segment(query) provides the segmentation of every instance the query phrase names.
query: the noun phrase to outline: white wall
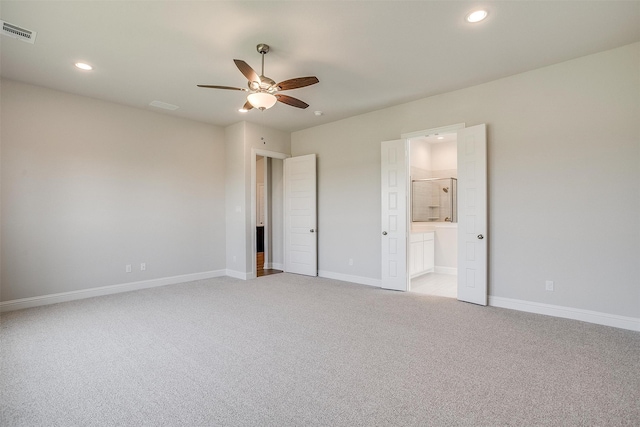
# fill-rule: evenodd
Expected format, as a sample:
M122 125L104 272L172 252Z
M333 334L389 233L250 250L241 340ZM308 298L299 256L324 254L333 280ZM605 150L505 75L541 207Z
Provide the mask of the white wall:
M492 296L543 303L632 317L640 317L640 220L640 44L637 43L465 89L292 133L292 155L318 153L319 266L321 270L375 280L380 278L380 141L398 139L401 134L463 122L469 126L482 123L488 124L489 246L489 291ZM555 292L545 291L544 280L555 280ZM350 256L356 261L350 268L346 261Z
M441 224L443 223L435 225L435 234L434 235L435 241L435 271L438 273L453 274L457 274L457 233L458 231L457 224Z
M218 127L2 79L1 84L1 186L2 210L1 221L2 245L1 300L5 301L187 274L209 272L225 268L224 179L223 131ZM132 264L132 273L125 273L125 264ZM141 262L146 262L146 271L140 271Z
M436 171L453 170L457 169L457 141L447 141L444 142L432 144L431 151L431 170Z
M380 280L380 184L380 141L398 139L399 135L384 131L368 116L358 116L353 118L310 129L292 134L292 154L296 156L313 153L317 153L317 191L318 221L317 225L318 247L318 269L320 274L327 272L358 277ZM353 259L353 265L349 265L349 259Z
M251 205L246 203L245 196L246 175L245 156L245 123L241 122L225 128L225 163L226 171L224 180L225 184L225 197L226 215L225 219L226 233L226 262L227 273L235 277L243 277L247 270L248 266L245 254L247 250L247 241L245 227L245 218Z
M265 166L266 162L264 157L258 156L257 155L256 166L256 183L264 183L265 179L264 180Z
M416 139L411 141L410 148L410 162L412 168L417 168L425 170L431 170L431 149L432 145L427 141L423 139Z

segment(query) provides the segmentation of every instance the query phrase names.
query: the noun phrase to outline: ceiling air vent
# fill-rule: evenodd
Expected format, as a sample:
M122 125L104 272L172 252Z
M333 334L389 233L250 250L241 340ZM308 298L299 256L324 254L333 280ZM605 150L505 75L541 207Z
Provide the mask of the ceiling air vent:
M33 31L22 28L4 21L0 21L2 24L2 34L28 43L34 44L37 32Z
M152 101L149 105L157 108L160 108L168 110L175 110L179 108L178 106L160 101L154 100L156 101Z

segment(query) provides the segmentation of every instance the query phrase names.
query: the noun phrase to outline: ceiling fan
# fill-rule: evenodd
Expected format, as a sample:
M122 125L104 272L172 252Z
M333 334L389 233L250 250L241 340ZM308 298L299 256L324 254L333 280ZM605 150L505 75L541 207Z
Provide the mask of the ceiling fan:
M277 83L270 78L264 75L264 55L268 53L270 49L269 45L262 43L257 45L257 51L262 55L262 71L260 76L243 60L234 59L234 62L240 71L248 80L248 88L240 88L227 86L211 85L197 85L198 87L219 89L234 90L249 92L246 103L240 110L244 112L254 108L261 110L269 109L278 101L291 106L304 109L308 107L308 104L296 98L278 93L282 91L300 88L315 84L320 81L314 76L294 78Z

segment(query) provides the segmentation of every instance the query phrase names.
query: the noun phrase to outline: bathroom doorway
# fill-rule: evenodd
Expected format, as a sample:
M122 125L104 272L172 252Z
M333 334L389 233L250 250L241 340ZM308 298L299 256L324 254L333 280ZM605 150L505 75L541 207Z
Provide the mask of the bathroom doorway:
M451 131L409 138L410 176L410 187L408 193L410 210L409 241L409 275L410 279L409 290L416 293L453 298L457 298L457 249L457 132Z
M435 227L430 228L433 224L413 224L411 220L410 164L411 142L419 138L456 132L457 166L457 217L461 218L457 224L457 271L463 273L457 275L457 300L486 306L488 302L488 240L487 165L487 125L483 124L467 127L464 123L401 135L401 140L381 141L381 267L381 288L404 291L411 291L411 276L417 272L422 273L435 272ZM420 256L414 256L414 266L409 253L413 248ZM425 251L433 251L434 257L425 257ZM419 225L426 227L420 230Z

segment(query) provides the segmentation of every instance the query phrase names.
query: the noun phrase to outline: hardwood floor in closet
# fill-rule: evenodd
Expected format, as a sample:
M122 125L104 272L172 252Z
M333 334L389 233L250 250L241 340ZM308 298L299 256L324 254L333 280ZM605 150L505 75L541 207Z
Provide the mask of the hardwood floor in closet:
M273 274L282 273L282 270L270 269L265 269L263 268L264 264L264 252L258 252L256 258L256 272L257 277L260 277L269 275Z

